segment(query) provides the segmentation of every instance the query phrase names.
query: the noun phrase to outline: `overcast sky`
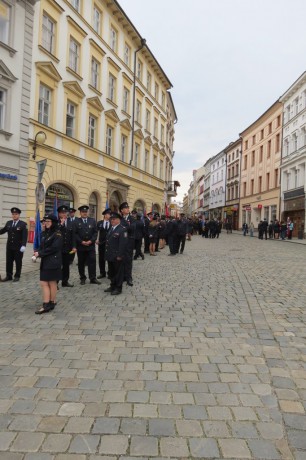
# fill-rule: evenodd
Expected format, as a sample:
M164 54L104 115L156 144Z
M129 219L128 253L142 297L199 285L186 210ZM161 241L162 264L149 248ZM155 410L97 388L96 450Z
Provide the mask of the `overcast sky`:
M306 0L119 0L120 4L138 31L147 41L149 47L157 59L173 85L172 94L178 118L175 135L173 180L179 180L181 184L176 200L180 200L187 191L192 178L192 170L201 167L208 158L218 153L230 143L238 138L239 134L271 106L306 69Z

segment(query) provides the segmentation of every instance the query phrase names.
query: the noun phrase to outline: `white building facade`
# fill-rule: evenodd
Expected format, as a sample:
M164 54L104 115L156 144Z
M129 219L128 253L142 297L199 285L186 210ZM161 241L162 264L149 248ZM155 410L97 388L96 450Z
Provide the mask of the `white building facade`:
M17 206L25 213L28 166L29 111L30 101L31 64L32 48L33 19L34 13L33 6L36 0L19 1L13 0L0 0L0 228L10 216L10 207ZM5 242L2 237L0 242Z
M223 150L215 156L211 161L210 176L210 196L209 213L211 219L223 219L223 214L225 205L226 175L226 155L225 150Z
M288 216L294 223L294 229L293 236L305 236L305 211L306 167L306 72L304 72L283 95L280 100L283 104L283 134L281 168L281 216L282 220L287 220Z

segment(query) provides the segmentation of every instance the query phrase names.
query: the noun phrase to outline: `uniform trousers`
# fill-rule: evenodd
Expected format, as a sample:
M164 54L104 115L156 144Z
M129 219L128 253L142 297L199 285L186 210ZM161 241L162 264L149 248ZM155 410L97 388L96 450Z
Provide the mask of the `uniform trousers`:
M13 264L15 260L16 268L15 277L19 278L21 274L22 265L23 253L19 251L21 250L19 249L11 249L7 247L6 250L6 273L8 278L12 278L13 276Z
M168 242L171 255L172 254L176 254L177 252L177 236L175 235L169 235L168 238Z
M132 280L132 269L133 253L135 242L134 238L128 238L128 241L123 264L124 266L124 279L127 281Z
M85 269L85 265L87 264L88 265L88 269L89 279L91 280L96 278L96 257L95 248L92 249L94 250L86 251L79 250L77 251L78 259L78 269L81 281L82 280L86 280Z
M185 247L186 235L179 235L177 238L177 252L179 252L183 253Z
M70 275L70 274L71 254L67 253L62 253L62 281L63 283L67 283L69 279Z
M122 291L122 286L124 279L124 262L123 260L117 261L119 260L114 260L112 261L108 261L108 275L111 282L111 288L112 290L116 289L120 291Z
M134 259L136 259L140 256L144 256L143 255L141 251L142 241L142 239L135 239L135 252Z
M99 265L100 275L106 276L106 270L105 251L105 242L103 243L99 243L98 250L99 261Z
M150 239L148 235L145 235L144 240L144 251L145 253L149 253L150 251L149 252Z

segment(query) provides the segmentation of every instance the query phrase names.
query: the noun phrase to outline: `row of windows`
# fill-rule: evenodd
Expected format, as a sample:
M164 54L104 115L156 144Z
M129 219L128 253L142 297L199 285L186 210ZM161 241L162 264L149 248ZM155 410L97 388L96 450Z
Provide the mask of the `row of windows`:
M227 192L226 201L231 200L238 199L239 197L239 186L237 185L235 186L233 186L227 189Z
M284 171L283 176L283 180L282 182L284 191L285 190L289 190L295 188L297 188L304 185L305 170L302 166L301 169L297 168L293 168L289 171Z
M283 157L293 153L298 151L302 147L306 146L306 127L304 127L299 131L297 131L293 133L289 138L289 136L284 139Z
M43 124L50 126L51 122L52 90L44 85L40 85L38 115L38 121ZM151 114L150 110L146 109L145 128L148 133L153 135L156 140L160 140L163 145L165 142L165 127L159 122L157 117L153 117L153 131L151 131ZM72 102L69 101L67 107L66 134L71 137L76 137L76 121L78 113L78 106ZM130 93L125 87L123 93L123 111L128 113L129 99ZM141 117L142 110L140 101L137 101L136 108L136 123L137 121L142 128ZM112 78L111 77L110 90L112 90L113 86Z
M265 136L272 134L273 122L270 122L267 126L266 128L261 129L258 133L253 135L251 138L244 141L244 150L246 150L252 146L256 144L256 142L259 142L263 140ZM274 123L275 125L275 129L278 129L281 125L281 115L279 115L276 119Z
M227 179L230 179L239 175L239 164L237 163L236 165L228 168Z
M230 152L228 155L227 162L229 163L234 160L239 158L240 150L238 149L237 148L236 152L232 152L232 155Z
M274 176L270 176L272 175L270 173L266 173L265 179L265 183L263 185L263 176L259 176L256 182L255 183L255 179L251 179L249 185L248 189L247 186L247 182L243 182L242 187L242 197L249 196L247 195L252 195L265 192L270 190L271 188L275 188L279 187L279 170L275 168L274 172Z
M55 56L56 52L57 26L57 22L45 12L43 13L42 30L42 46L51 54ZM74 37L70 37L69 48L69 67L76 73L80 75L81 73L81 45ZM159 85L155 80L154 85L154 97L164 110L166 106L166 95L165 91L161 91ZM101 21L102 13L94 3L93 14L93 27L95 31L101 35ZM111 24L110 29L109 45L111 49L117 53L118 43L118 32ZM136 76L143 84L144 76L144 63L138 57L136 69ZM93 63L95 68L92 72L92 86L98 89L99 80L98 76L99 72L99 64L97 61ZM125 42L124 49L124 54L123 58L124 62L127 66L131 67L131 47ZM149 93L152 94L152 88L153 78L151 73L147 69L145 86ZM79 7L75 9L79 11Z
M251 167L255 166L256 160L256 152L258 152L258 162L261 163L263 162L264 151L264 149L266 153L266 157L268 160L271 156L272 150L272 140L269 140L264 147L264 145L261 145L257 151L254 150L248 154L245 154L243 158L243 169L247 169L248 167L248 160ZM279 152L280 150L280 134L277 134L275 138L275 147L274 152L275 154Z
M287 123L291 119L297 115L298 113L306 108L306 90L304 90L300 95L296 97L292 103L287 105L284 110L284 123Z

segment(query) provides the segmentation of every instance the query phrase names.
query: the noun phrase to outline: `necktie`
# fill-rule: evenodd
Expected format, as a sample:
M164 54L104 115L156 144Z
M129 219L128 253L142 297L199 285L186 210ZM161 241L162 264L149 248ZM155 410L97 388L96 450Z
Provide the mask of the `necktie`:
M14 228L16 226L16 222L14 220L13 225Z
M105 229L108 230L109 226L108 222L105 222Z
M84 221L84 224L87 224L87 219L82 220Z

